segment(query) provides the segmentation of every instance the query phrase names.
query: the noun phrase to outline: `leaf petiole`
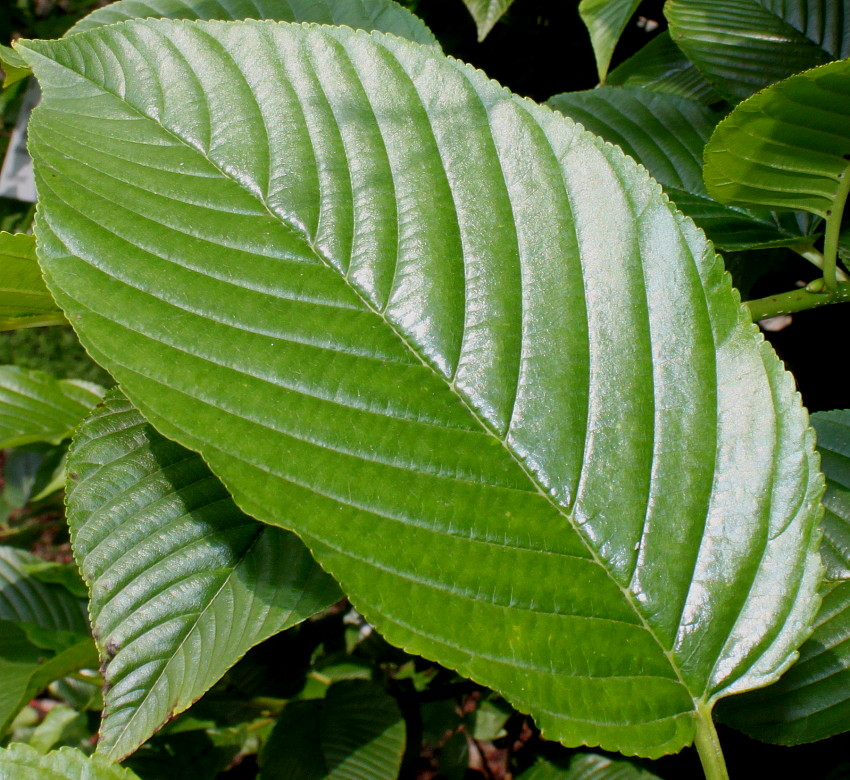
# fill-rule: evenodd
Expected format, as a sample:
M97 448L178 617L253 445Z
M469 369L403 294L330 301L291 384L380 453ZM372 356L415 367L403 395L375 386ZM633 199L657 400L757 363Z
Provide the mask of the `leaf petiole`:
M694 715L696 722L696 731L694 744L698 752L703 769L707 780L729 780L728 772L722 750L714 724L710 706L702 703L697 705L697 709Z
M817 279L806 287L767 297L746 302L754 322L784 314L789 314L820 307L829 304L850 301L850 283L843 282L837 283L834 291L830 292L825 289L824 279Z
M840 183L834 200L833 207L827 212L823 254L824 262L823 266L824 276L824 282L827 290L833 293L836 289L836 261L839 235L845 206L850 188L850 164L838 176Z

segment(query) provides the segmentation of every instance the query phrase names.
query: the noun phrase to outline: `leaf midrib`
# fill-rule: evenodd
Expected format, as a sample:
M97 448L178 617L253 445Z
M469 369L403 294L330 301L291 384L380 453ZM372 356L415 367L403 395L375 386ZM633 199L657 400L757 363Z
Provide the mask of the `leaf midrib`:
M667 660L678 681L695 705L702 700L692 693L682 674L672 651L666 648L638 606L632 593L617 580L594 548L590 545L573 516L553 500L533 472L529 470L509 445L490 424L470 403L464 394L458 391L455 384L433 366L382 311L375 308L354 282L349 280L315 245L311 237L273 210L266 199L237 178L229 174L198 148L159 120L145 113L127 100L86 75L33 49L27 48L28 52L44 59L97 88L143 119L151 122L174 139L189 152L197 154L224 179L233 183L262 206L269 215L293 235L301 239L325 268L333 271L353 292L366 310L379 317L381 321L400 341L409 353L443 383L485 433L497 441L540 496L561 516L565 519L590 556L621 593L626 602ZM33 111L37 117L45 109L41 105ZM227 487L226 479L219 477ZM449 59L452 66L456 67L454 61ZM234 67L242 73L234 61ZM234 495L234 503L240 504Z

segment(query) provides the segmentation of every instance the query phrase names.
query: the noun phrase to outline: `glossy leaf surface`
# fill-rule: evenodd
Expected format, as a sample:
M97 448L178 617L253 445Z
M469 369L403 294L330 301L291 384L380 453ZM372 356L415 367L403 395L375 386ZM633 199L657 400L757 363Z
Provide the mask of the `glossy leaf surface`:
M373 30L394 34L416 42L437 45L436 38L421 20L405 8L392 0L119 0L93 12L78 22L67 34L73 34L122 21L140 18L160 18L202 20L223 20L260 19L348 26L356 29Z
M723 718L736 727L762 740L788 745L817 741L850 730L850 410L816 413L811 418L817 434L822 467L827 479L827 488L823 499L826 510L822 523L824 533L821 550L826 568L823 586L823 603L816 620L814 633L801 648L799 661L774 685L731 701L723 710Z
M13 744L6 748L0 748L0 780L138 780L138 776L130 770L112 763L100 756L88 756L78 749L67 747L43 755L28 745L20 744Z
M60 586L44 583L26 572L27 566L38 564L40 560L31 554L7 547L0 547L0 693L0 736L4 733L17 712L32 698L54 680L86 666L96 666L97 661L89 631L84 602Z
M640 0L582 0L579 4L579 13L590 34L597 66L597 71L600 82L605 82L613 51L629 20L637 10Z
M118 392L113 390L76 433L69 461L68 519L75 557L91 592L90 611L106 682L104 715L97 750L117 760L132 752L165 722L197 700L253 645L325 608L341 598L337 585L318 567L295 535L260 523L241 513L199 455L161 437Z
M0 366L0 449L35 442L48 442L56 444L68 437L76 426L101 399L104 389L96 385L78 380L59 380L43 372L23 369L13 366Z
M622 149L644 165L663 186L666 192L681 210L696 221L718 248L729 251L776 246L811 244L817 237L793 233L780 227L769 212L760 213L722 205L708 197L703 179L702 159L704 147L721 115L696 101L637 87L600 87L593 90L556 95L548 101L549 105Z
M25 327L59 324L67 322L43 282L42 275L36 259L34 236L0 232L0 330L8 330Z
M850 55L850 0L683 0L671 0L664 6L672 38L715 88L734 103L747 97L761 88L799 72Z
M364 615L389 641L457 669L531 712L550 738L656 755L691 743L695 705L774 680L808 630L820 568L815 531L820 482L807 420L788 376L748 319L703 234L671 208L656 182L619 151L548 109L514 96L469 67L396 37L273 23L192 23L157 20L114 25L60 41L18 44L37 72L46 94L29 127L41 200L38 233L48 283L91 353L114 373L133 402L166 435L200 452L248 514L296 531ZM102 56L116 64L107 74L99 66Z
M260 780L397 780L406 742L406 726L395 700L374 682L355 680L331 685L324 699L291 702L286 706L268 740L260 759Z
M743 205L766 205L774 208L803 210L824 217L829 216L839 200L847 197L847 175L850 164L850 60L825 65L787 79L768 88L741 104L718 125L705 150L705 180L710 194L720 202Z
M475 21L478 33L478 40L482 41L487 35L512 4L513 0L463 0L467 8Z
M606 84L611 85L642 87L656 91L675 95L709 105L723 101L720 96L672 40L668 30L657 35L636 53L608 74Z

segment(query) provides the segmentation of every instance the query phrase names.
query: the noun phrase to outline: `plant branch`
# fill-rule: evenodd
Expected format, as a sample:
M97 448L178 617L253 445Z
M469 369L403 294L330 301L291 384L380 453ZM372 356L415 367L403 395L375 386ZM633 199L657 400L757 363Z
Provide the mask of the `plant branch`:
M807 260L820 269L824 268L824 257L822 253L811 245L795 246L788 247L799 255ZM850 277L840 268L836 268L836 279L840 282L846 282L850 281Z
M806 287L780 294L745 302L750 311L754 322L783 314L789 314L819 307L829 304L850 301L850 283L843 282L837 283L833 293L823 289L823 280L817 280Z
M700 760L707 780L729 780L728 772L722 750L714 724L710 706L705 704L699 704L695 713L696 729L694 744L699 754Z
M838 242L842 219L847 199L850 192L850 165L838 175L839 181L839 187L832 208L826 213L826 226L823 255L824 261L823 269L824 273L824 281L826 288L829 292L834 292L836 288L836 263Z

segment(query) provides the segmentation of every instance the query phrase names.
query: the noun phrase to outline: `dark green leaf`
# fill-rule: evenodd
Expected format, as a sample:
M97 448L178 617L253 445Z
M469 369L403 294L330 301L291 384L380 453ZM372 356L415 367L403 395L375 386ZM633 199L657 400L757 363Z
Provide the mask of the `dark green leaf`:
M59 41L18 43L40 78L45 95L29 126L40 196L38 233L47 281L87 346L162 433L201 453L251 516L297 531L365 617L392 642L494 688L521 710L531 712L550 738L657 756L691 743L697 707L776 679L808 632L819 578L816 525L822 484L806 419L790 377L753 327L704 235L672 208L656 182L623 153L550 110L514 96L470 67L402 39L335 28L252 22L224 23L155 20L113 25Z
M710 105L720 102L722 98L705 79L699 71L672 40L667 30L657 35L639 51L608 74L606 84L611 85L642 87L656 91L675 95Z
M511 5L514 0L463 0L467 8L475 21L477 28L479 41L483 40Z
M850 55L850 0L796 0L792 3L781 0L667 0L665 11L672 38L715 88L732 102L746 98L765 86L803 70Z
M373 682L355 680L338 683L330 687L324 699L292 702L286 706L262 752L260 762L262 780L396 780L405 748L406 728L396 701Z
M117 391L112 391L78 430L69 459L68 518L76 560L91 591L90 610L107 686L98 751L117 759L133 751L171 717L190 706L253 645L329 606L341 597L336 585L314 562L301 542L291 533L260 524L240 512L199 456L157 434Z
M615 760L598 754L580 753L572 758L567 768L563 768L542 759L530 769L520 775L519 780L659 780L655 775L628 762Z
M817 237L793 233L779 226L768 212L757 212L722 205L708 197L703 180L702 158L705 145L722 115L699 103L670 94L654 92L641 87L601 87L590 91L560 94L550 99L549 105L622 149L647 167L678 207L701 227L720 249L729 251L780 246L811 244Z

